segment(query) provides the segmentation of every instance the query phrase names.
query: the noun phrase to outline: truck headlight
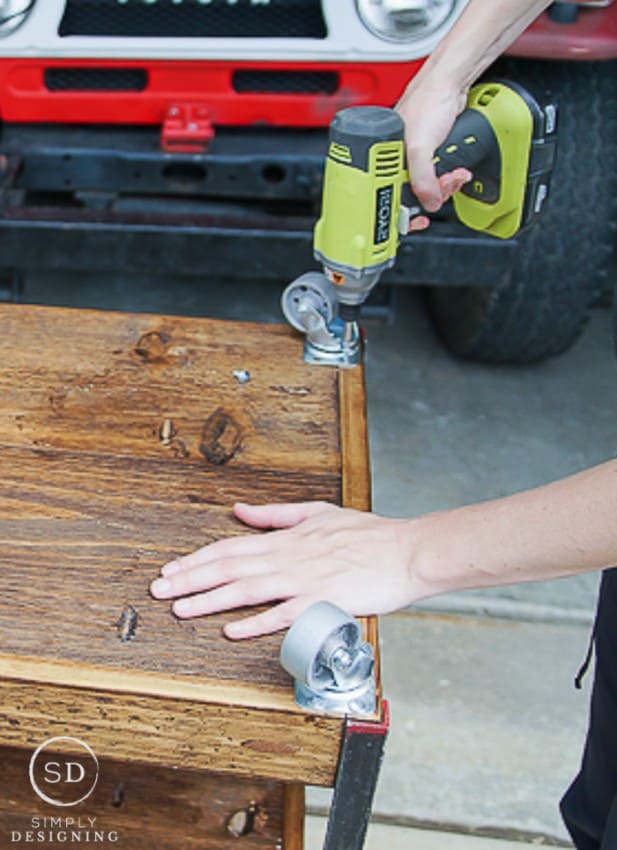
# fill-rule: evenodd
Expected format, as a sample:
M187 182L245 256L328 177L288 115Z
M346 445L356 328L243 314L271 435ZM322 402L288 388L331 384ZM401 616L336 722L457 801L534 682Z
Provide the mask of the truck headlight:
M454 10L457 0L356 0L358 12L365 26L372 32L382 38L398 42L412 41L431 34L443 24Z
M36 0L0 0L0 38L9 34L19 27L25 20L35 4Z

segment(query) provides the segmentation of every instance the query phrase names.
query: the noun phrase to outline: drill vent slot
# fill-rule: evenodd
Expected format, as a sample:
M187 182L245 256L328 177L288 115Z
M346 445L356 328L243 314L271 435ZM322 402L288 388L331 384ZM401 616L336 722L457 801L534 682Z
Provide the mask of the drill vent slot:
M351 163L352 159L350 150L347 146L341 145L335 142L331 142L329 149L329 154L330 158L343 163Z
M384 148L376 153L375 164L375 170L378 177L385 177L395 176L399 173L401 166L401 160L402 152L400 146L396 145L388 148Z

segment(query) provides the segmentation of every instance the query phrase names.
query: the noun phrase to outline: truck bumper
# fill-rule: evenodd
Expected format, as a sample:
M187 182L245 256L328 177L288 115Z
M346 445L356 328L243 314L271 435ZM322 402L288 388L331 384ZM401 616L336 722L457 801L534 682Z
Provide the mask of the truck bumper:
M539 16L506 52L513 57L574 61L609 60L617 58L617 2L604 8L579 8L577 16L572 22L566 23L555 20L548 11Z
M312 255L312 231L319 209L325 146L324 131L287 132L230 130L218 133L206 154L167 154L160 151L156 130L136 128L121 131L7 125L0 136L0 170L4 169L4 202L0 211L0 262L4 268L85 270L170 273L202 277L210 285L223 278L288 281L317 265ZM517 240L504 241L473 233L457 223L447 208L427 232L403 239L395 268L384 274L384 281L394 284L465 285L493 286L508 280Z
M180 221L161 215L144 214L131 216L92 211L75 211L49 208L5 207L0 216L0 254L2 267L22 270L51 269L141 272L197 276L213 287L222 278L288 281L317 265L312 255L312 219L251 213L246 210L194 215ZM508 280L517 242L470 234L458 225L447 222L435 222L428 232L403 239L395 267L384 274L383 281L390 284L420 284L446 286L495 286Z

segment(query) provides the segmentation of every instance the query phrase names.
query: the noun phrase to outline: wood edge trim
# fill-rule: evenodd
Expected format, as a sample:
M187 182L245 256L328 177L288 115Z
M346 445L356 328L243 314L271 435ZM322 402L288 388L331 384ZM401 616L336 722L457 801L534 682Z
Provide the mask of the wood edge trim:
M364 370L361 365L350 369L340 369L338 375L338 385L340 420L340 434L342 469L342 506L369 512L371 507L370 472Z
M371 511L371 487L366 396L364 366L360 365L353 368L339 369L338 376L341 458L342 506L358 510ZM361 618L363 625L365 638L375 649L375 671L377 686L377 713L380 718L382 714L382 697L381 668L377 617Z
M297 744L308 733L302 720L296 715L290 722L288 713L275 710L249 710L240 706L190 705L191 720L200 722L201 729L188 748L179 747L183 742L174 732L168 737L165 727L177 721L171 713L176 706L163 705L163 730L158 728L157 717L162 707L148 703L143 707L148 724L156 729L142 728L131 734L131 718L127 718L127 708L121 705L121 718L126 721L121 732L108 721L98 729L100 694L92 691L79 692L44 682L25 703L18 693L16 702L7 703L4 713L12 731L8 736L0 727L0 745L23 750L34 750L33 742L64 736L58 726L57 711L60 705L66 706L68 697L77 711L67 737L87 735L99 758L162 767L177 766L179 770L201 771L273 782L333 787L336 774L338 749L334 745L344 731L345 718L326 714L309 730L311 746L309 758L303 744ZM222 741L217 738L222 711L233 730ZM63 753L72 752L72 743L54 742L54 750ZM252 751L251 744L256 735L259 746ZM12 718L20 718L15 730L11 723ZM26 691L31 691L27 684L18 683ZM211 715L211 708L216 708L220 714ZM28 717L27 729L22 722L24 716ZM239 759L236 754L239 749L243 751Z
M99 692L122 693L200 703L231 705L259 710L275 710L289 713L304 714L296 705L290 688L288 693L272 688L249 686L231 682L227 683L200 677L186 677L162 675L145 671L128 671L89 664L24 656L0 654L0 679L29 682Z
M3 302L0 305L0 313L9 312L28 314L32 316L37 314L53 316L54 320L58 317L73 318L76 314L83 315L96 320L117 323L119 314L125 321L154 322L158 328L164 322L180 324L188 327L196 323L216 327L225 333L230 320L198 316L187 316L170 313L156 313L149 311L144 312L132 310L119 313L115 310L107 309L102 310L92 307ZM287 337L297 342L298 334L288 323L278 322L269 322L257 323L249 319L232 321L235 328L248 329L251 333L262 334L265 327L269 333L283 337Z
M305 795L305 787L298 783L288 783L284 786L283 797L283 850L304 850Z

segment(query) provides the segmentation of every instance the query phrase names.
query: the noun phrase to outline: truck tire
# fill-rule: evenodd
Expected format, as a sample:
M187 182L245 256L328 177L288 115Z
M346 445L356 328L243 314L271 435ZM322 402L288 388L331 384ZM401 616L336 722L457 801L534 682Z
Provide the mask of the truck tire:
M510 282L497 288L467 287L430 288L428 295L428 308L438 331L448 348L459 356L490 363L530 363L565 351L577 340L587 320L590 306L607 290L617 223L617 62L543 62L506 60L495 70L534 89L550 91L559 108L558 147L549 200L541 219L520 237Z

